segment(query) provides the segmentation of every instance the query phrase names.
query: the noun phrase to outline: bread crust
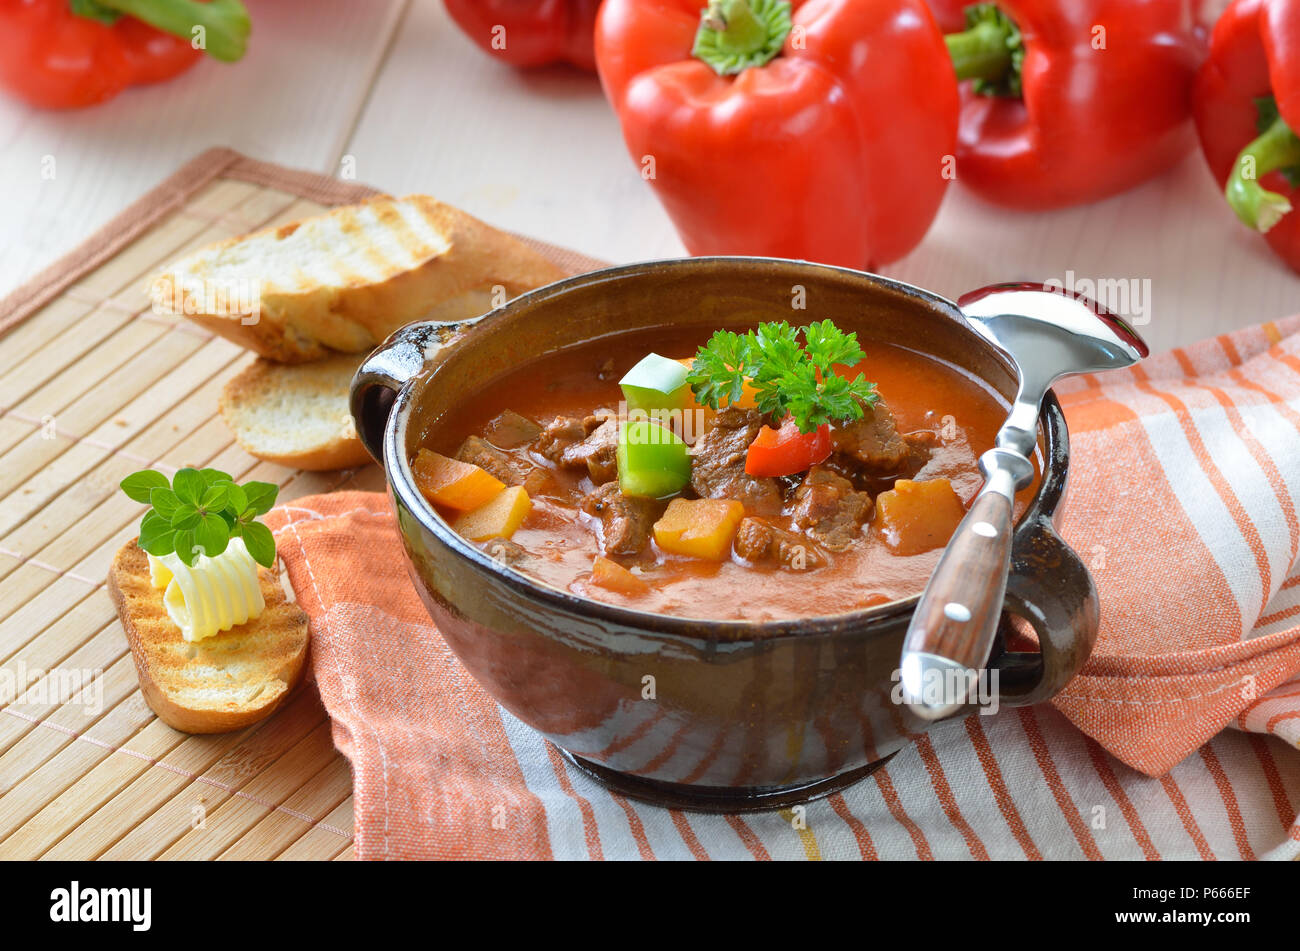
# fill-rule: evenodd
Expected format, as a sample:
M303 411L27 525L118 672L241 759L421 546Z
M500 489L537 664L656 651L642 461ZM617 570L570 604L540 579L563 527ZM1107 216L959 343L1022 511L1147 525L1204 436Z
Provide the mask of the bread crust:
M308 616L286 597L277 575L259 566L259 580L266 606L260 617L193 644L185 642L178 627L170 620L163 605L162 592L151 584L147 557L134 538L117 551L109 571L108 586L135 662L142 695L157 716L174 729L193 734L221 733L241 729L262 720L278 709L303 679L309 647ZM201 685L212 695L207 700L186 702L179 696L186 687Z
M318 359L331 352L367 352L403 325L419 319L466 319L491 309L493 288L502 288L508 298L564 277L562 270L519 240L424 194L397 199L383 194L356 205L340 207L316 218L270 228L207 246L183 258L151 279L149 291L160 313L180 315L273 361L292 363ZM407 204L444 240L445 248L427 248L418 265L394 272L377 282L357 273L340 273L336 282L280 291L263 280L256 312L238 306L213 313L194 292L215 263L232 249L269 248L319 219L331 218L355 246L366 246L368 229L381 228L384 234L411 247L416 244L398 206ZM363 210L379 224L358 221Z
M334 355L308 364L285 365L259 358L226 383L220 395L219 408L224 421L245 451L259 459L293 468L316 471L348 468L369 463L370 457L352 425L349 404L348 386L362 355ZM277 434L290 434L298 441L292 451L277 451L268 444L258 418L268 404L279 405L288 401L297 401L299 417L314 417L336 421L325 437L316 443L307 442L313 430L296 428L285 419L277 420Z

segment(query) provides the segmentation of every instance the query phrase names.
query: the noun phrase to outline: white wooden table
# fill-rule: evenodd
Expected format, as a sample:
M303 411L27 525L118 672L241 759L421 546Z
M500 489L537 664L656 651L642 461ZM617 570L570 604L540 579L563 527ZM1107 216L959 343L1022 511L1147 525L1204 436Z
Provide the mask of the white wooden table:
M561 68L520 74L492 61L455 31L438 0L248 0L255 25L247 58L233 67L207 61L173 82L127 92L107 104L77 112L48 114L0 99L0 296L69 249L139 195L207 146L227 145L258 158L355 178L396 193L427 191L495 224L617 262L682 254L670 223L624 150L618 125L594 77ZM1300 281L1232 219L1196 153L1169 175L1110 201L1064 212L1021 214L1000 211L954 186L925 243L888 273L946 294L1009 279L1124 280L1151 291L1141 306L1151 320L1141 329L1157 350L1300 310Z

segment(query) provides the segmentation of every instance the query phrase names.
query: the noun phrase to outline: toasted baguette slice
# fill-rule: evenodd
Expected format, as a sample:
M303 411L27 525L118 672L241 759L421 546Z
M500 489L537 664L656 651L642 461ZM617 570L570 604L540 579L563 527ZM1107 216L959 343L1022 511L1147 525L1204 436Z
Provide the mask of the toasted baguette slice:
M304 364L283 365L260 358L224 386L220 399L220 412L242 448L260 459L292 467L311 470L347 468L369 462L369 456L357 436L349 410L349 386L365 354L343 354Z
M261 567L258 572L266 608L259 617L196 643L186 642L165 611L161 591L151 584L148 558L132 539L117 552L108 574L109 587L134 658L143 697L156 714L167 724L186 733L220 733L243 728L271 714L301 680L308 650L308 618L295 603L288 601L276 575Z
M335 208L326 214L210 245L178 260L152 279L149 290L157 312L184 316L272 360L293 363L320 358L328 352L368 352L403 325L418 319L456 320L476 316L503 302L499 287L507 298L563 277L561 270L518 240L428 196L414 195L399 199L383 195L356 205Z

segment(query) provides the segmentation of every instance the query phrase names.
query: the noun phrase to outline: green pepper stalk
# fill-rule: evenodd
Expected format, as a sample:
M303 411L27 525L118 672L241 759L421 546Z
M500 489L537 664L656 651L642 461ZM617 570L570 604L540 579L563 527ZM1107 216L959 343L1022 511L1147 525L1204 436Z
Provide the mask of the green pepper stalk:
M701 22L691 53L709 65L721 76L735 75L748 68L765 65L777 56L792 29L791 11L793 5L787 0L710 0L701 17Z
M217 60L231 62L239 60L245 53L251 28L250 17L241 0L213 0L209 2L194 0L72 0L72 8L75 13L112 25L121 15L128 15L167 33L186 39L192 39L195 27L203 27L204 51Z
M966 8L967 29L961 33L946 34L945 40L958 80L975 80L973 89L977 94L1018 98L1022 95L1021 72L1024 53L1021 31L995 4L983 3Z
M1243 223L1261 233L1267 232L1286 214L1292 211L1293 206L1286 196L1263 188L1257 180L1262 176L1274 171L1300 167L1300 139L1279 115L1261 133L1240 152L1225 185L1225 195L1230 206Z

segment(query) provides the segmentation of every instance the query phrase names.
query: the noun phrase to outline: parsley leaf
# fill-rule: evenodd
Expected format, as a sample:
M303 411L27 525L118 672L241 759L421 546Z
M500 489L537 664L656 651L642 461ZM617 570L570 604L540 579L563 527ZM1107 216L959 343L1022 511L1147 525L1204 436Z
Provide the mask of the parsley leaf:
M718 330L697 354L688 380L699 403L715 408L739 401L748 380L758 409L778 420L791 414L802 433L812 432L825 423L856 420L863 415L863 406L873 406L878 399L875 384L867 381L860 372L853 380L834 372L836 365L854 366L866 357L854 332L845 333L828 319L795 329L786 321L764 323L744 335Z
M854 365L865 359L865 354L859 345L855 333L844 334L831 320L827 319L820 322L813 322L804 329L807 354L814 364L824 373L830 372L834 364Z
M738 401L741 397L746 376L752 375L751 361L755 359L757 350L753 332L741 335L728 331L716 331L707 345L699 350L687 378L698 401L715 409L722 403L727 404Z

